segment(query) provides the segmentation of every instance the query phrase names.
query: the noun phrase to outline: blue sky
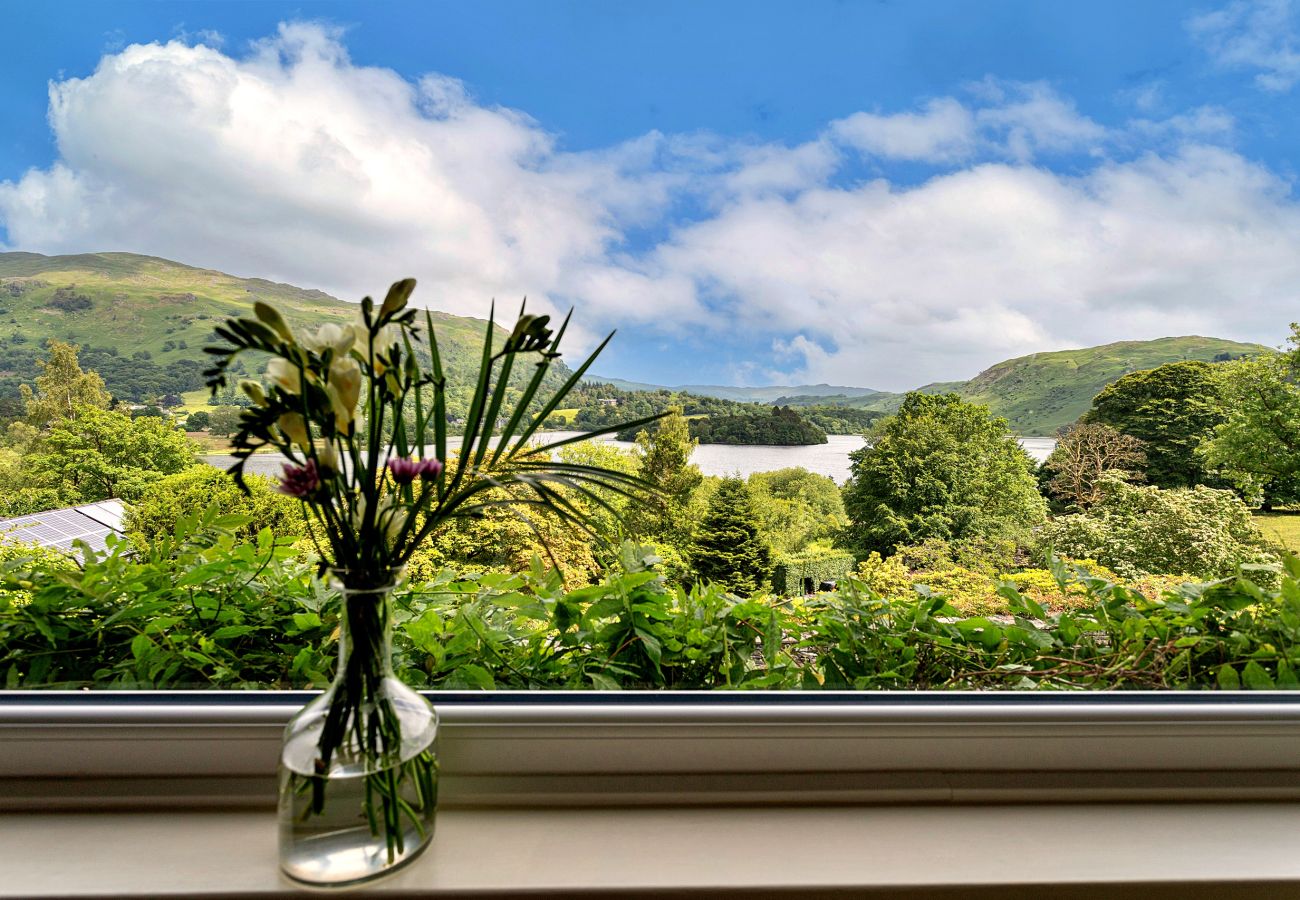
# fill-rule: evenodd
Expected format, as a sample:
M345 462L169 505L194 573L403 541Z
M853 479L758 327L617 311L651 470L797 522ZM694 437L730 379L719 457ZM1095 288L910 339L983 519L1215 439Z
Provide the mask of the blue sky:
M1286 332L1300 275L1300 212L1294 190L1300 45L1296 9L1281 0L1126 3L353 3L197 2L12 4L3 11L11 39L0 63L0 245L48 253L124 249L322 288L349 299L413 272L427 305L481 316L489 298L528 295L543 309L576 306L585 341L611 326L621 330L600 371L661 383L826 381L896 389L965 376L1010 355L1131 338L1198 332L1277 344Z

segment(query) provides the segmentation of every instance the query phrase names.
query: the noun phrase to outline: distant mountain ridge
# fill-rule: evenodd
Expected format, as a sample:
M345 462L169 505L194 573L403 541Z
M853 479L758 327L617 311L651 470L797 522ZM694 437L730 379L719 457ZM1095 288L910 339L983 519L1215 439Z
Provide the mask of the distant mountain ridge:
M688 385L668 386L632 381L600 375L586 375L583 380L590 383L606 383L625 391L652 391L665 390L743 402L775 403L789 396L796 396L813 398L832 397L860 398L873 396L882 393L873 389L847 386L836 386L825 384L786 386L744 387L717 385Z
M1181 336L1142 341L1123 341L1089 348L1037 353L996 363L967 381L930 383L917 389L927 393L955 392L967 400L988 406L995 414L1007 418L1013 430L1024 436L1048 436L1079 418L1090 406L1092 398L1103 388L1126 374L1181 360L1219 361L1276 352L1264 345L1198 336ZM837 388L819 384L809 391L808 386L730 389L752 392L753 401L795 406L831 404L885 412L895 412L905 394L858 388ZM660 386L642 385L628 390L660 390ZM684 387L676 389L698 393L702 390Z
M43 342L49 338L75 342L84 347L83 358L102 373L114 394L132 401L202 386L199 374L206 363L201 349L212 340L212 328L227 317L248 314L257 299L273 302L295 328L355 319L358 307L324 293L258 278L244 278L155 257L126 253L96 253L54 256L25 252L0 252L0 399L17 397L17 384L32 379ZM1182 336L1033 354L997 363L967 381L932 383L918 389L930 393L953 391L1002 415L1021 435L1050 435L1085 412L1097 392L1125 374L1180 360L1212 361L1275 352L1263 345L1198 336ZM866 388L823 384L756 387L684 385L673 388L591 374L583 380L633 391L666 389L729 400L793 406L835 405L887 412L896 409L903 395ZM466 393L477 367L485 321L432 311L449 378L459 394ZM551 373L557 380L566 373L559 367Z

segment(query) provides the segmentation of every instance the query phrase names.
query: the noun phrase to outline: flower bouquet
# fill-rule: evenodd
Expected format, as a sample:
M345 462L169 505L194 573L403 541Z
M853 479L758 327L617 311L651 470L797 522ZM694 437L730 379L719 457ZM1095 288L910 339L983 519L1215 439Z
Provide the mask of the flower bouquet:
M270 446L285 456L280 491L300 500L322 563L342 599L339 666L332 684L288 724L281 762L281 866L289 877L319 886L354 883L391 870L421 852L432 835L437 785L436 716L427 701L392 675L390 594L413 550L448 521L504 504L538 505L574 527L590 530L574 497L606 506L601 490L636 497L653 488L634 476L599 467L556 461L549 452L568 443L653 421L652 417L535 447L534 436L608 343L609 337L553 392L543 390L569 319L553 334L547 316L521 315L501 344L491 316L459 448L450 450L446 410L447 385L431 316L407 307L416 282L410 278L393 284L381 305L365 297L356 325L327 324L299 335L272 306L256 302L253 316L229 320L215 332L225 343L205 349L215 360L204 376L214 393L227 385L232 362L247 352L269 355L265 383L244 379L239 386L252 402L240 417L230 472L243 487L245 464L255 451ZM510 381L520 362L534 364L531 376Z

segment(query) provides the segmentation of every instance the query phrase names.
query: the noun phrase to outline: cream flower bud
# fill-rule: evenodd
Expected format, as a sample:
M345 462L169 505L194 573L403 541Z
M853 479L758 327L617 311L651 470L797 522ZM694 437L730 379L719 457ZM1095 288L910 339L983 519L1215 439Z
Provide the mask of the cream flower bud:
M359 400L362 380L362 372L358 363L350 357L338 357L332 362L328 375L328 381L326 388L336 419L336 425L340 431L347 433L355 416L355 411Z
M321 469L329 473L335 473L340 471L338 454L332 444L327 442L317 451L317 458Z
M264 407L268 404L264 389L259 382L248 379L244 379L239 382L239 386L242 392L255 404L260 407Z
M258 320L275 331L285 342L294 343L293 333L279 312L273 307L261 301L257 301L254 305L254 312Z

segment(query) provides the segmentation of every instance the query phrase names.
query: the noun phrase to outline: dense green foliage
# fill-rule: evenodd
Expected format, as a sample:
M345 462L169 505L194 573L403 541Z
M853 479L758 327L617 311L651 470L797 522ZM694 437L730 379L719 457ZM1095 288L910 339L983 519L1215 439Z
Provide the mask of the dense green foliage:
M827 435L822 429L810 423L789 407L772 407L769 411L756 413L695 419L690 422L691 435L702 443L744 444L757 445L805 445L827 443Z
M835 539L848 523L840 490L831 478L812 473L797 466L768 472L754 473L747 480L754 512L765 541L779 554L798 553L817 544L825 544Z
M1142 441L1146 460L1140 470L1148 483L1165 488L1192 487L1199 484L1223 485L1208 476L1203 460L1196 453L1197 448L1226 417L1227 411L1222 389L1224 367L1196 361L1167 364L1127 375L1099 392L1084 418L1085 422L1104 424Z
M576 410L572 419L563 424L580 429L601 427L624 420L661 413L671 407L679 407L692 421L692 435L704 443L795 445L825 442L825 434L861 434L884 414L877 412L841 406L821 405L788 410L785 404L771 405L704 396L666 389L646 390L625 390L606 383L582 384L571 396ZM635 434L620 433L619 440L633 440ZM767 416L779 417L771 422Z
M1162 489L1152 486L1135 486L1114 475L1101 479L1101 499L1082 514L1059 517L1042 529L1041 541L1059 555L1092 558L1124 576L1148 573L1171 573L1205 579L1228 577L1242 564L1276 562L1276 549L1261 535L1246 505L1232 492L1202 486L1190 489Z
M643 480L658 487L658 492L627 509L626 524L628 535L639 541L660 541L682 549L690 543L694 519L689 513L693 496L704 480L701 471L689 461L696 443L690 436L688 424L678 408L670 407L667 415L658 421L658 428L637 435L638 468L637 473Z
M715 588L668 588L654 570L655 559L629 543L617 567L598 583L572 592L538 566L522 573L464 577L446 574L398 590L394 641L396 670L410 685L445 688L738 688L869 689L1300 688L1300 560L1288 558L1277 590L1240 578L1146 593L1054 563L1057 590L1078 598L1070 609L1049 610L1012 582L998 588L1013 618L964 617L941 596L924 593L880 593L858 579L845 579L837 592L787 607L764 598L740 600ZM77 567L47 555L0 555L0 675L6 687L261 688L319 686L330 677L336 651L336 601L312 578L311 565L264 533L253 543L235 540L228 530L246 523L204 514L183 519L175 534L143 554L126 552L125 541Z
M1031 461L1009 432L1005 420L991 416L986 408L967 403L953 394L933 395L910 393L897 414L886 419L869 435L869 445L850 454L853 475L844 490L845 507L851 523L843 539L861 558L874 551L884 554L927 539L1028 542L1031 529L1046 520L1046 506L1036 487Z
M1224 397L1225 413L1212 435L1198 450L1205 463L1228 478L1246 497L1269 508L1278 503L1294 503L1300 499L1300 383L1300 327L1293 326L1290 351L1287 355L1236 362L1223 368L1220 380Z
M11 422L0 435L0 517L15 516L112 498L137 499L157 480L195 465L195 446L169 420L156 416L134 417L118 408L108 408L110 399L98 374L80 369L76 347L56 342L33 387L23 384L24 420Z
M767 589L772 570L771 551L759 534L759 525L753 510L750 494L744 482L738 478L727 478L720 482L710 501L707 513L697 529L689 554L693 570L699 580L744 597L752 596Z

